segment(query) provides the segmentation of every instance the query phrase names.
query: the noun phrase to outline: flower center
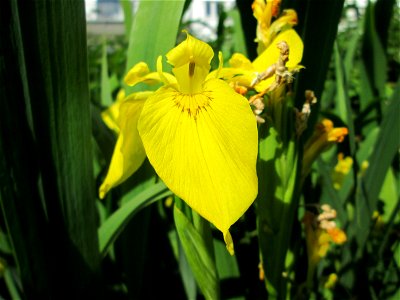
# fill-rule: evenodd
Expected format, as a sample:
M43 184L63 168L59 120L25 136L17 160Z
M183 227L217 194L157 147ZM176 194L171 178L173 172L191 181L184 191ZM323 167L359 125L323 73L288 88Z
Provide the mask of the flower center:
M203 110L207 110L211 103L213 99L210 97L202 93L194 94L186 94L178 92L173 99L175 104L182 112L186 112L190 118L191 117L197 119L198 114Z

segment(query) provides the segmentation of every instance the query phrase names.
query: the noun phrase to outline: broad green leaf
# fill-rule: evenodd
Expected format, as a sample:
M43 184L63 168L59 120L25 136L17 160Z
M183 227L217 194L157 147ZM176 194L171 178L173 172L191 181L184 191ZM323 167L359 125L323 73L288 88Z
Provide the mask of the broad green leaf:
M374 8L375 18L375 26L377 34L382 44L383 48L387 50L389 31L390 25L395 9L399 10L399 5L398 1L394 0L377 0L375 4L375 10Z
M247 56L247 51L246 47L244 31L243 32L241 17L237 7L228 12L228 16L232 18L233 22L233 32L234 30L233 39L233 44L234 52L241 53L246 56Z
M398 84L396 89L392 96L392 98L384 116L377 139L372 152L368 160L369 164L368 168L365 170L365 174L359 178L358 188L356 194L356 202L357 228L357 238L359 249L358 255L361 255L368 236L372 213L377 207L379 193L381 189L387 172L397 152L400 145L400 127L398 113L400 110L400 84Z
M116 239L123 230L131 218L139 211L152 203L171 195L171 193L162 182L149 187L129 201L128 201L110 216L101 226L98 231L100 252L104 258L109 247ZM130 197L128 193L125 197Z
M127 0L119 0L120 4L123 10L124 16L125 34L128 40L130 32L133 19L133 1Z
M375 91L374 96L380 99L385 99L385 88L387 77L387 60L385 52L376 30L375 10L376 4L371 2L370 1L366 11L362 49L362 56L371 87L373 87L373 91ZM365 105L368 103L363 103L361 104Z
M296 143L292 140L284 144L274 125L270 124L265 124L268 126L262 126L260 132L258 172L259 184L259 191L256 202L257 206L257 224L260 250L266 279L266 286L270 297L274 298L285 297L286 291L286 280L282 276L285 266L285 259L291 236L293 223L295 219L298 200L296 194L296 180L299 184L298 173L298 152ZM286 114L291 115L287 111L283 111L282 115ZM291 127L287 125L290 133ZM286 123L285 118L281 122Z
M206 299L219 299L219 282L216 267L211 255L203 238L193 225L181 210L175 205L174 208L174 218L177 231L185 254L194 276L201 291Z
M60 290L64 291L64 297L76 298L90 293L94 298L99 291L98 280L100 260L96 230L97 222L92 165L91 138L91 123L89 101L86 44L86 26L84 1L8 1L1 1L1 70L1 81L0 100L2 105L0 148L1 197L1 203L24 292L25 298L56 298Z
M130 70L135 64L141 61L146 62L152 71L156 71L156 61L158 56L163 56L175 46L178 30L183 8L185 1L181 0L173 1L153 1L144 0L140 1L138 10L134 17L130 34L128 52L126 71ZM126 89L130 92L140 90L142 86L138 85L137 87Z
M330 62L339 22L342 12L344 0L338 0L334 1L313 1L309 2L303 1L294 1L292 4L298 13L300 24L296 29L300 32L304 45L304 52L301 64L306 68L301 71L298 78L295 83L296 87L296 107L301 107L304 102L304 93L306 89L310 89L314 91L317 98L320 100ZM308 131L313 129L318 117L319 103L317 103L314 108L309 121Z
M175 229L168 232L168 236L170 243L174 256L178 263L179 267L180 274L187 298L191 300L192 299L196 299L197 294L197 290L196 283L193 273L189 265L184 252L176 230Z
M368 202L370 210L376 209L377 199L380 191L387 171L392 161L400 146L400 122L399 118L400 104L400 84L398 84L383 119L374 149L369 159L369 166L365 174L365 179L363 182L363 186L364 194Z

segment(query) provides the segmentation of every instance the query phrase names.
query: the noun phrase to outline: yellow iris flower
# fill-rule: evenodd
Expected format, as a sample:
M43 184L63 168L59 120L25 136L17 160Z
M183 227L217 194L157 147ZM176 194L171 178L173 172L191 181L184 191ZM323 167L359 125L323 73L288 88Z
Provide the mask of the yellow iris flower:
M144 159L144 151L159 176L172 191L203 217L216 226L223 234L229 252L233 255L233 244L229 229L232 224L238 220L254 201L258 190L256 167L258 136L256 122L247 99L237 93L225 82L217 78L215 73L209 73L211 60L214 54L212 48L205 43L187 34L187 39L166 54L167 60L173 67L174 76L162 72L160 56L157 63L158 76L145 70L140 77L134 71L129 78L134 78L133 82L140 81L146 76L150 79L162 80L166 84L153 93L134 97L121 105L120 118L120 134L122 141L118 140L108 174L100 190L101 198L112 187L126 179L136 166L133 162ZM138 144L142 144L143 148L134 149L133 140ZM124 166L126 161L130 167ZM119 162L113 164L114 159Z
M257 52L260 54L268 47L275 38L278 33L284 30L292 28L293 26L297 24L298 20L296 11L292 9L284 10L280 17L271 23L273 17L278 17L279 9L281 0L255 0L252 5L253 13L254 16L257 20L257 36L256 41L258 44Z
M252 62L242 54L236 52L229 61L230 67L226 68L222 68L219 72L219 77L239 85L247 87L253 87L252 83L259 73L264 72L269 67L275 64L278 60L280 56L280 51L277 47L278 42L285 41L289 47L289 59L286 65L289 71L289 72L300 68L299 64L301 61L304 47L301 39L294 29L289 29L277 35L273 41L265 51L264 51ZM263 80L255 85L254 88L259 92L263 91L275 81L275 74L271 77Z

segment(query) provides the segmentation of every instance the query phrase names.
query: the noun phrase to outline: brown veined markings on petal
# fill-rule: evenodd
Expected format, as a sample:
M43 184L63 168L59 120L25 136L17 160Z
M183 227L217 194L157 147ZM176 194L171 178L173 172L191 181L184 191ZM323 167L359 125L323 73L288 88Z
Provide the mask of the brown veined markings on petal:
M187 114L195 120L197 119L198 115L201 110L207 110L207 109L210 105L210 104L213 100L213 98L202 93L200 94L185 94L179 93L173 97L173 100L175 104L181 111L182 112L187 112Z

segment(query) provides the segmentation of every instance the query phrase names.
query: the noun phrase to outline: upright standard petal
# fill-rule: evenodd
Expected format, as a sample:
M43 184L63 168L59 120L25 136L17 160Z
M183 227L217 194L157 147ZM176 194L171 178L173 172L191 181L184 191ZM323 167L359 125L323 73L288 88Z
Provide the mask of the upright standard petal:
M232 241L228 231L230 226L239 219L252 203L257 195L257 183L256 166L258 134L255 119L247 100L240 95L234 92L228 84L218 79L210 79L203 84L204 92L197 94L184 94L170 87L162 87L146 101L137 126L149 159L158 174L170 189L203 217L215 225L223 234L229 250L233 253Z
M179 86L181 92L190 94L199 93L202 91L202 85L208 75L210 68L210 62L214 54L212 48L207 44L193 37L187 33L187 39L168 52L166 56L170 64L174 66L173 71Z
M126 180L130 176L139 168L146 158L146 154L140 137L137 128L137 124L145 102L148 96L154 92L140 92L128 96L127 100L122 103L120 107L119 118L119 125L120 131L111 161L107 175L99 190L99 197L102 199L109 190Z
M187 36L186 40L182 42L166 54L168 62L176 68L184 65L190 62L194 62L196 65L204 67L209 69L211 60L214 55L212 48L206 43L199 40L195 38L186 32Z

